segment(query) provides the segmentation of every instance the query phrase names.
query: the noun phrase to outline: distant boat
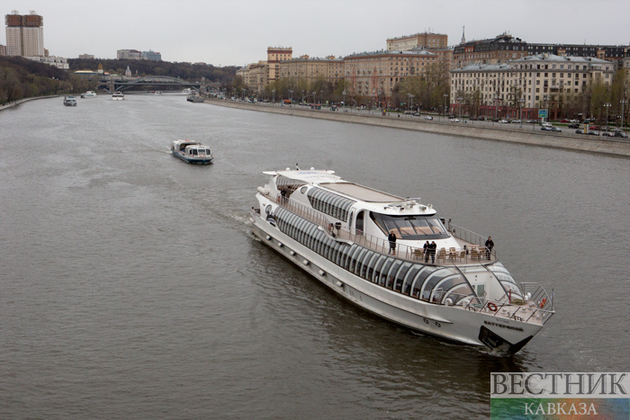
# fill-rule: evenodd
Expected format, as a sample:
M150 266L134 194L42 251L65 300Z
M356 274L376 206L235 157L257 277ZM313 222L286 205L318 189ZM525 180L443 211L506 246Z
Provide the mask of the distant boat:
M125 98L123 93L117 91L112 94L112 100L124 100Z
M173 155L188 163L210 164L213 160L213 156L209 147L201 144L201 143L188 140L181 140L181 139L172 142L171 150Z
M188 88L184 88L186 89L183 89L181 93L184 94L189 95L194 92L191 90L193 89Z
M92 97L96 97L98 95L93 91L86 91L85 93L80 96L84 98Z
M163 93L160 91L155 91L154 94L156 95L160 95Z
M203 103L205 100L206 99L202 96L198 94L191 94L187 96L187 101L195 103Z
M76 100L74 96L66 96L68 97L64 97L64 99L63 104L66 106L76 106L77 104Z

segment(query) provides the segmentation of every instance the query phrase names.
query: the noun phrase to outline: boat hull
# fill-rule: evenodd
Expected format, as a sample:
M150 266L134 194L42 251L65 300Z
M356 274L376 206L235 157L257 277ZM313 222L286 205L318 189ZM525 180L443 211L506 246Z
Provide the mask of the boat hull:
M215 158L211 157L189 157L183 154L182 154L175 150L172 150L172 154L176 157L182 160L187 163L194 164L199 164L204 165L211 164Z
M542 329L542 325L535 324L497 317L492 311L487 313L470 311L462 307L452 307L430 303L396 292L365 280L349 272L321 256L282 232L276 226L256 214L252 215L253 232L263 243L282 255L341 297L361 308L382 318L400 325L411 330L436 336L450 341L477 346L484 346L501 353L514 353L519 350Z

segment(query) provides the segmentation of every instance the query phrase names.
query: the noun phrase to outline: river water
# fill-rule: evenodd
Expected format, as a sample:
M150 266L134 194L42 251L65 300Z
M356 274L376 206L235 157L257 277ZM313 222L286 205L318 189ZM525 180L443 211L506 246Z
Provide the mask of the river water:
M630 171L627 159L497 142L434 135L239 110L186 102L184 95L137 95L115 102L104 96L80 100L77 107L63 107L61 98L33 101L0 113L0 419L351 419L488 418L490 371L628 371L629 303ZM369 315L340 299L258 241L251 235L248 215L257 188L268 180L260 172L294 166L296 162L302 167L330 168L346 179L403 196L420 197L458 225L494 238L499 257L518 281L538 281L555 294L556 314L520 354L499 358L482 350L412 333ZM186 165L169 154L170 141L180 138L198 139L211 146L217 161L211 166Z

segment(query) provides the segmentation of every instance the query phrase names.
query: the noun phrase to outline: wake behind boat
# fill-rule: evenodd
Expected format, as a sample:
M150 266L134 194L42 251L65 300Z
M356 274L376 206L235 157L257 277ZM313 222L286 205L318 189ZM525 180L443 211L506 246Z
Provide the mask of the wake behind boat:
M171 150L173 155L188 163L209 164L213 162L213 156L209 147L202 144L201 143L188 140L180 140L172 141Z
M406 199L346 181L329 170L294 171L288 169L284 171L263 172L272 178L266 186L257 188L258 207L252 209L253 233L263 242L341 296L365 310L410 329L466 344L484 346L501 353L516 353L534 337L554 314L553 300L539 284L530 282L518 284L498 259L487 238L451 224L445 225L431 205L423 205L416 199Z

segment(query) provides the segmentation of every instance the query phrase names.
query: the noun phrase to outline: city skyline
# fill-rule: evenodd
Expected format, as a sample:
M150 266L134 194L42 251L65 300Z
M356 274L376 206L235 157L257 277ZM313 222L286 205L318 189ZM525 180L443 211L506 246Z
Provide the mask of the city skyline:
M386 39L428 31L449 35L448 45L453 46L460 42L464 26L467 40L492 38L505 31L530 43L622 45L630 45L630 9L625 0L605 0L597 3L597 13L592 12L592 2L576 0L569 6L561 1L526 0L507 2L492 1L466 1L350 0L335 2L327 0L288 1L284 0L253 1L141 0L88 2L73 0L14 0L1 3L0 10L3 16L15 10L24 15L34 11L44 18L44 46L52 55L73 58L86 53L105 59L115 58L117 49L153 50L161 53L163 60L174 62L202 62L218 66L241 66L265 59L267 46L293 47L294 56L307 54L313 57L344 56L359 52L386 49ZM0 44L7 45L4 31Z

